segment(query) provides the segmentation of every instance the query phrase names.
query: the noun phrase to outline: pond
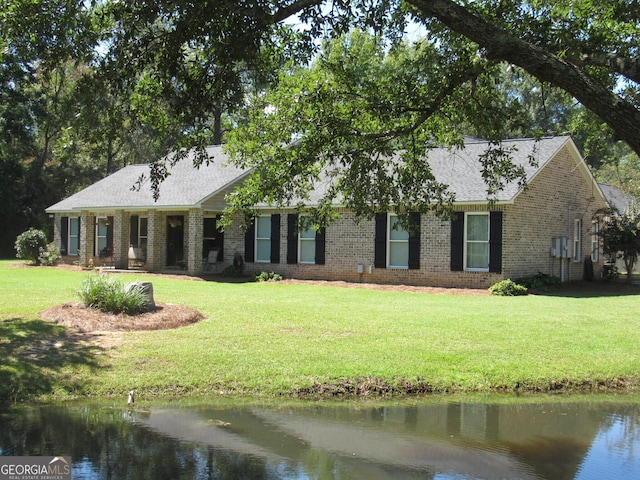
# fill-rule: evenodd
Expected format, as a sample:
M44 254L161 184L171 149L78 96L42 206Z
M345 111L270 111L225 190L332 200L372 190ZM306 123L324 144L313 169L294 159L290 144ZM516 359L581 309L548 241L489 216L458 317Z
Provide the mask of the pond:
M66 455L71 457L73 479L418 479L442 480L495 479L568 480L640 478L640 402L631 397L568 397L564 399L498 399L494 401L408 400L391 403L359 402L332 403L312 402L292 402L261 404L238 400L189 401L136 403L132 408L124 401L35 405L6 408L0 412L0 456Z

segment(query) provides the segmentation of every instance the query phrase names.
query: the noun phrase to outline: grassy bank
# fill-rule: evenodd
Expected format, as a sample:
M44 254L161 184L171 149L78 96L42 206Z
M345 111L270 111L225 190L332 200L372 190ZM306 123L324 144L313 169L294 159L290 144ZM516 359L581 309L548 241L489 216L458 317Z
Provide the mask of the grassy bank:
M173 330L118 334L111 349L75 341L64 328L39 320L37 313L51 306L77 300L75 293L87 273L49 268L15 268L15 262L0 261L0 399L15 400L32 396L123 395L133 387L140 396L181 394L218 395L222 392L267 396L284 394L430 392L474 392L614 387L635 388L640 378L640 325L637 314L639 295L599 296L541 296L509 297L438 295L276 283L221 283L151 276L156 302L186 304L204 313L208 319L194 325ZM127 281L143 277L127 274Z

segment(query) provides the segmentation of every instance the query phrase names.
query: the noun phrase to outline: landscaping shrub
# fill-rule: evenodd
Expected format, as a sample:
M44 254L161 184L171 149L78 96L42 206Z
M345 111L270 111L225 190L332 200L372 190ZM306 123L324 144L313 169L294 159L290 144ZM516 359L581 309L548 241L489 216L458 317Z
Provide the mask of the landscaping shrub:
M527 295L527 288L524 286L516 283L509 279L507 279L496 283L489 288L490 294L501 296L512 296Z
M47 250L47 242L46 237L43 231L36 229L32 227L27 231L19 235L15 243L15 248L17 252L17 258L24 259L35 265L40 265L41 262L40 257L41 252Z
M98 275L90 275L84 279L81 289L77 292L85 306L97 309L105 313L115 313L113 314L125 313L129 315L135 315L147 311L146 303L147 299L141 288L128 288L115 277L109 275L102 274Z
M46 266L54 266L58 265L61 259L61 256L53 241L46 246L46 249L41 249L40 253L38 257L40 264Z
M516 279L516 283L525 287L530 290L547 291L554 288L558 288L561 286L561 282L560 278L555 276L549 275L539 272L538 274L522 278Z
M257 273L254 275L253 280L258 282L273 281L279 281L283 279L281 275L274 272L268 272L262 271L264 272Z

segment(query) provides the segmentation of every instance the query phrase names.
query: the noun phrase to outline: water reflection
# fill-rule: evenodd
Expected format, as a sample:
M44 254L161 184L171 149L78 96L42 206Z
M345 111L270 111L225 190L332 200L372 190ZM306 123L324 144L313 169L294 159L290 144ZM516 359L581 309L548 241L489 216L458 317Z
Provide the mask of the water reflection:
M437 480L480 479L567 480L640 478L640 457L636 452L640 445L640 404L636 402L615 403L582 401L573 403L440 403L415 405L327 404L298 403L282 406L175 403L162 405L145 405L130 409L123 405L87 404L35 406L7 411L1 415L0 455L70 455L73 460L73 479L430 479Z

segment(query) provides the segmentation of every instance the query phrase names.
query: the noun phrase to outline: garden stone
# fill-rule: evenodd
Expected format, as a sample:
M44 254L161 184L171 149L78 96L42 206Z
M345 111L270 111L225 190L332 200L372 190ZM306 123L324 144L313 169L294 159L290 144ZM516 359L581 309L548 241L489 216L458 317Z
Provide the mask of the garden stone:
M139 288L146 300L145 307L147 311L152 311L156 309L156 307L153 295L153 287L151 282L134 282L126 285L126 290L129 291L135 288Z

